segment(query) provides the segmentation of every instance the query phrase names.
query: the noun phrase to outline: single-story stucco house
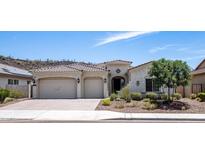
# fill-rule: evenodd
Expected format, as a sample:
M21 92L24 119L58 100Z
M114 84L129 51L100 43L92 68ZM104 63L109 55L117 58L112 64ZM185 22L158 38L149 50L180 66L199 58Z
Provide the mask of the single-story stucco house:
M108 97L112 93L118 91L126 85L129 85L131 91L136 92L149 92L153 91L157 92L161 91L161 88L157 87L154 82L152 78L148 74L149 69L151 66L152 62L148 62L134 67L131 66L132 62L123 60L115 60L93 65L89 64L79 63L75 63L67 65L63 65L44 67L37 69L32 71L34 76L36 88L35 87L36 98L101 98Z
M191 77L192 75L191 81L192 85L191 90L192 93L205 92L205 58L196 68L193 72L192 70Z
M29 71L15 67L3 64L0 64L0 88L13 89L21 91L25 96L26 97L28 96L29 92L28 87L29 89L29 85L33 78L31 73Z

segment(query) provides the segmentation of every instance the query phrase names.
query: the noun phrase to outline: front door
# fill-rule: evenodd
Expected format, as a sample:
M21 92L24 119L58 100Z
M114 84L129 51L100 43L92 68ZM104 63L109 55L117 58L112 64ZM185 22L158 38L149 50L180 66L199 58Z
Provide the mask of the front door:
M114 77L112 80L112 92L115 93L118 91L122 90L121 89L125 84L125 79L122 77Z

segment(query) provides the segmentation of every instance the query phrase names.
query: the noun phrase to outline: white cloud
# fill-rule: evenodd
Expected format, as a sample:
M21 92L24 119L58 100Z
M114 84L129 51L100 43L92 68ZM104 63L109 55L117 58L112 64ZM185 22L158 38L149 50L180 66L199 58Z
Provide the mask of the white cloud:
M198 59L205 58L205 55L198 55L200 56L196 56L183 58L184 61L190 61L196 59Z
M178 51L186 51L190 49L187 47L184 47L176 49Z
M110 43L122 40L126 40L132 38L144 35L152 33L155 33L152 31L146 31L144 32L126 32L115 34L112 35L106 38L105 38L96 44L95 46L100 46Z
M164 46L154 48L149 50L150 53L156 53L160 51L165 50L171 47L175 46L177 46L173 44L169 44Z

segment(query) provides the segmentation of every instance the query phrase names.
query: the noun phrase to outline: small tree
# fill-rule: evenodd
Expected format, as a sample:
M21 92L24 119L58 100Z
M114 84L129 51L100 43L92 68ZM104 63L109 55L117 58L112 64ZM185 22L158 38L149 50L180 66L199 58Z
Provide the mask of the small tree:
M174 60L176 61L171 60L167 60L163 58L161 59L153 62L149 72L149 75L153 77L158 85L158 86L162 87L166 86L168 89L168 99L170 102L170 88L175 88L180 85L185 86L190 78L190 69L186 62L183 62L179 60Z

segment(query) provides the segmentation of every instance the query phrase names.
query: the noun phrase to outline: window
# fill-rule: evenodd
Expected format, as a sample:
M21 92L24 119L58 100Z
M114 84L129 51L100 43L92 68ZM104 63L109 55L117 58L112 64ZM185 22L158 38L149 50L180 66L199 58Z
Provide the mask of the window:
M152 79L146 79L146 91L149 91L147 92L152 91Z
M8 79L8 83L9 85L13 85L13 80L12 79Z
M19 85L19 80L8 79L8 85Z
M19 85L19 80L14 80L14 85Z
M146 79L146 91L150 92L151 91L159 91L159 87L156 83L154 79Z

